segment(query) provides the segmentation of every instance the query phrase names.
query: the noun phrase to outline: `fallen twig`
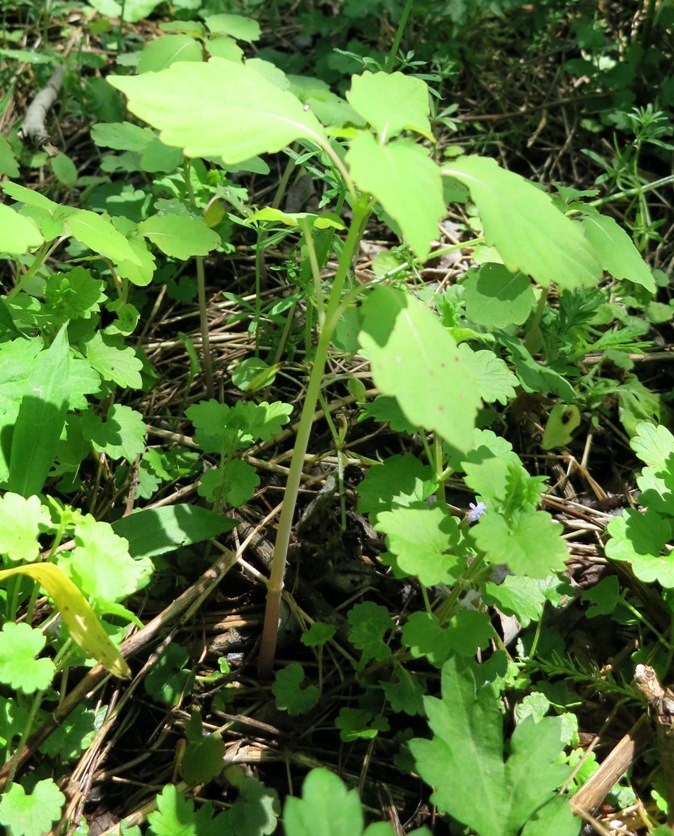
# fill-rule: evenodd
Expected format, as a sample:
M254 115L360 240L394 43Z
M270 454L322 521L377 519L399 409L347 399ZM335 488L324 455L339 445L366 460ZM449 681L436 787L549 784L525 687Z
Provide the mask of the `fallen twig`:
M35 145L41 145L45 143L49 136L45 126L47 116L57 98L61 88L65 71L65 65L58 65L46 85L37 93L27 110L20 133L21 137L29 140Z

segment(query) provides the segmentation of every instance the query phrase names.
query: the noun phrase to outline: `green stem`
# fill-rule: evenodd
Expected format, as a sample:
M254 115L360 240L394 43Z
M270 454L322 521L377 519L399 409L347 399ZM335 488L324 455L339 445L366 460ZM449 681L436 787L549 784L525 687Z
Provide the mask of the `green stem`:
M203 257L197 255L196 262L198 301L200 318L200 325L202 341L202 351L207 393L209 397L214 397L214 384L211 357L209 332L207 314L204 265Z
M414 4L414 0L407 0L397 28L396 32L385 66L385 72L390 73L392 70L406 24Z
M324 303L320 271L319 265L313 238L312 229L308 218L304 218L299 221L299 227L302 231L303 236L311 269L314 287L314 294L317 307L319 327L322 327L325 319Z
M196 256L196 265L198 301L202 342L203 361L207 393L209 397L214 397L214 384L210 348L210 342L208 326L206 298L204 261L202 256ZM183 167L183 177L187 194L191 203L195 206L195 198L191 180L191 164L189 160L185 160Z
M370 213L369 207L364 200L354 205L354 214L344 245L325 312L325 320L320 331L303 405L288 476L275 542L273 560L267 592L267 600L257 673L261 679L270 679L276 650L282 589L293 520L307 448L332 336L339 318L342 291L362 234L363 222Z
M600 207L606 204L645 193L660 187L674 183L674 175L669 175L655 181L638 186L630 189L624 190L606 197L596 199L588 203L589 206Z

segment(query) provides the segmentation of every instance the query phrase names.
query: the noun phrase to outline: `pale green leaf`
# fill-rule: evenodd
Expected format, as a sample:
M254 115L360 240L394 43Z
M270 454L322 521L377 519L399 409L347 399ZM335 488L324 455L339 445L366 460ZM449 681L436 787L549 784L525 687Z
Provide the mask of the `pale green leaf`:
M440 583L450 584L455 580L456 571L463 563L451 550L457 546L459 539L458 521L452 516L447 508L436 505L431 507L413 508L397 508L392 511L383 511L378 514L375 529L386 533L387 548L396 556L397 565L409 575L417 577L422 584L430 586Z
M227 36L213 36L206 41L205 48L209 56L237 63L242 63L244 56L243 51L236 41Z
M359 340L371 363L373 378L381 392L396 398L405 416L413 425L437 432L452 445L465 452L471 447L476 416L480 403L478 386L470 366L461 359L455 342L431 311L411 296L380 286L371 295L364 307L365 316Z
M487 243L495 247L510 273L523 272L545 287L555 283L564 288L596 285L601 275L601 268L592 247L583 235L580 227L561 213L548 195L520 176L501 168L493 159L479 156L466 156L445 165L442 173L455 178L468 187L480 214Z
M154 275L156 264L155 258L148 248L147 243L141 238L137 237L133 237L128 240L140 263L136 264L129 261L123 261L118 264L118 272L121 277L126 279L136 286L146 286L151 282Z
M100 123L92 126L90 134L93 141L100 147L108 147L117 150L133 151L141 153L144 149L156 136L153 131L148 128L144 128L125 121L121 123L117 122L111 123Z
M43 530L51 525L50 517L47 511L41 504L38 496L31 496L27 498L11 492L6 492L0 499L0 554L9 560L18 563L28 563L38 559L40 552L40 546L38 538Z
M123 19L127 23L135 23L149 16L163 0L126 0L122 3L115 0L89 0L92 6L102 15L106 17Z
M50 777L37 782L34 787L32 793L28 794L20 783L13 783L9 789L0 797L0 823L7 825L15 836L41 836L52 831L52 824L58 821L61 816L61 810L65 802L65 797Z
M121 338L117 335L112 336L98 332L85 345L86 356L91 365L101 376L105 380L111 380L124 388L131 388L140 389L142 385L141 375L142 363L131 347L125 347Z
M458 346L459 355L471 369L474 375L480 396L485 403L492 403L496 401L505 405L516 396L516 388L519 384L517 377L509 370L505 362L491 351L487 350L473 351L465 342Z
M204 18L205 25L211 33L218 34L224 34L246 42L253 42L259 40L261 32L260 25L257 21L240 15L224 14L209 15Z
M67 336L67 327L63 326L49 348L39 354L36 367L29 380L19 408L11 441L8 487L12 491L27 496L38 493L43 489L47 476L53 465L59 440L64 427L69 401L69 374L70 352Z
M149 557L137 559L130 557L127 540L115 534L109 523L94 520L89 514L76 524L75 535L76 548L71 552L65 552L60 555L58 565L74 580L85 595L92 600L103 603L120 601L147 585L154 567Z
M77 184L78 174L77 169L70 157L63 153L59 153L54 157L50 159L50 164L53 172L60 183L71 189Z
M542 511L515 513L509 521L499 514L488 510L480 519L477 525L473 527L472 534L479 549L484 552L487 560L494 565L505 564L513 573L536 578L544 578L552 572L562 570L568 555L567 547L561 536L563 526L553 523L551 515Z
M32 221L19 214L13 209L0 203L0 252L12 255L19 255L39 246L45 239Z
M111 76L108 81L127 95L131 111L161 131L161 138L166 144L182 148L188 156L219 156L228 164L243 162L259 154L278 152L296 139L309 139L323 146L326 142L324 131L317 119L305 110L298 99L262 77L255 68L218 58L213 58L207 63L175 64L159 73L149 73L136 77Z
M327 228L344 229L344 223L337 217L328 213L318 215L305 212L291 213L287 213L271 207L266 207L259 210L246 219L246 223L252 223L258 221L275 221L294 228L307 225L311 228L323 229Z
M103 664L110 672L119 677L130 677L130 670L127 663L109 637L103 626L80 590L61 569L52 563L45 562L27 564L0 571L0 581L19 575L26 575L44 587L52 599L70 633L71 637L85 653Z
M221 244L220 236L213 230L209 229L202 219L189 216L169 215L154 215L138 225L138 233L149 240L166 255L183 260L196 256L204 256Z
M132 463L145 450L145 435L147 431L147 426L144 422L140 413L125 404L113 404L109 410L105 421L101 420L94 412L90 411L83 416L83 433L85 438L90 441L98 452L104 452L111 460L118 460L123 458Z
M405 130L412 130L422 134L433 142L433 137L429 120L429 93L427 85L421 79L398 72L392 73L381 72L375 73L366 72L352 77L351 87L346 96L352 108L375 129L381 143L387 142Z
M127 240L113 225L108 219L89 210L77 209L68 216L67 222L74 238L95 252L109 258L115 262L131 261L136 264L141 264L139 259Z
M574 430L580 425L581 417L579 409L573 404L556 404L549 414L541 444L542 450L548 450L568 445L572 440Z
M655 293L656 289L655 281L651 272L636 248L632 240L625 230L611 217L597 214L590 214L583 218L582 223L586 238L592 245L602 267L616 279L626 279L645 288L651 293Z
M611 538L607 543L605 549L606 555L613 560L630 562L634 573L640 580L649 583L656 581L666 588L674 588L674 554L670 552L660 556L672 534L672 527L668 520L662 518L656 511L649 508L644 512L640 512L635 509L629 508L623 510L622 515L611 519L607 528Z
M674 436L664 425L655 425L649 422L643 422L638 425L636 435L630 440L630 445L641 461L657 470L666 470L671 459L674 454Z
M48 687L56 673L55 665L50 658L35 659L46 645L46 638L40 630L32 627L24 622L18 623L9 621L4 624L0 633L0 682L26 694L44 690Z
M15 200L28 206L31 206L53 215L62 207L37 191L13 182L4 182L2 186L3 191Z
M157 72L177 62L199 62L203 61L201 45L197 41L185 34L172 34L163 36L147 44L140 53L137 68L139 75L148 71Z
M521 273L511 273L504 265L496 263L485 263L478 268L468 272L462 283L463 291L462 298L466 305L466 315L473 322L491 329L523 324L529 316L535 304L535 297L530 279Z
M88 319L94 314L99 312L101 305L107 297L103 291L104 282L93 278L90 271L80 266L76 266L66 273L55 273L48 276L44 292L45 305L51 317L57 321L80 319Z
M351 142L346 158L354 180L360 189L373 195L399 226L405 239L422 260L429 255L431 241L438 237L438 223L445 214L440 168L429 158L427 149L407 139L399 139L385 146L379 145L370 133L359 131Z
M17 159L9 143L4 136L0 135L0 173L11 178L16 178L20 176L20 171Z

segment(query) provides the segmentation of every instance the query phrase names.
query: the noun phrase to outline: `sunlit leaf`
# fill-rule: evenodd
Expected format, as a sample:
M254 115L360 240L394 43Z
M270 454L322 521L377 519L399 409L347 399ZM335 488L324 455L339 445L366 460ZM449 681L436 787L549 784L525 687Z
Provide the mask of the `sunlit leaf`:
M113 76L108 78L109 83L127 95L131 111L161 131L161 138L166 144L182 148L188 156L218 156L230 164L243 162L259 154L276 152L298 139L309 139L323 145L326 141L324 131L315 116L305 110L297 98L266 79L253 67L213 57L208 63L175 64L159 73L146 73L139 77Z
M471 197L478 209L487 243L494 246L511 274L521 271L546 287L553 283L565 288L595 285L601 275L601 269L593 248L583 235L580 227L561 213L555 206L550 196L520 176L502 168L491 158L476 156L464 156L443 166L443 173L459 180L470 190Z

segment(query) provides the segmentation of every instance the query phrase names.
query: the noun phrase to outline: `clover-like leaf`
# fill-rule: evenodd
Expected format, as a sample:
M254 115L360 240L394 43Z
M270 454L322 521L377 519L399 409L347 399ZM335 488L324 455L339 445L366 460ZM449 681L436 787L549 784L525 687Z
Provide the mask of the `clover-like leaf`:
M277 672L271 690L275 697L277 709L288 712L291 716L295 716L307 713L313 709L317 703L320 695L318 688L312 684L305 684L305 673L303 667L298 663L292 663Z
M37 782L34 787L32 793L28 794L20 783L14 783L0 798L0 822L8 827L15 836L41 836L52 831L52 824L60 819L65 797L50 777Z
M341 709L335 721L335 727L339 729L341 741L349 743L358 740L370 740L377 736L380 731L388 731L390 727L387 718L380 714L375 715L367 709L346 707Z
M417 457L410 454L389 456L381 465L372 466L359 486L358 512L375 515L381 511L425 501L438 489L430 467L422 463Z
M288 797L285 804L283 820L286 836L356 836L392 836L392 828L386 823L371 824L363 833L363 813L356 789L349 790L338 776L324 768L315 768L306 776L302 789L302 798Z
M32 562L38 559L40 552L38 537L42 531L51 527L51 519L47 510L41 504L37 496L24 497L12 492L6 492L0 499L0 555L4 556L10 561L18 563Z
M387 609L372 602L365 602L356 605L350 610L347 617L351 627L349 638L350 642L362 652L361 665L363 665L370 659L381 661L391 656L391 650L384 640L384 637L395 625Z
M236 836L227 814L221 813L216 815L212 805L207 801L199 805L198 810L194 810L194 803L179 792L174 784L168 783L157 797L157 810L148 814L149 832L153 836Z
M142 388L142 379L140 373L143 364L131 347L124 345L122 336L112 335L97 332L85 345L86 356L91 365L101 376L105 380L111 380L121 387L138 389Z
M662 551L672 535L672 527L669 521L650 507L643 513L631 508L623 510L621 516L611 518L607 529L612 538L606 544L606 554L613 560L630 562L635 575L641 580L649 583L657 581L666 588L674 588L674 555L670 553L661 556Z
M13 688L27 694L46 689L54 677L56 670L54 663L48 658L35 659L44 647L47 640L41 631L25 623L6 622L0 632L0 682L9 685Z
M432 586L439 583L452 583L464 564L462 557L456 552L460 538L458 522L450 513L448 509L438 506L424 507L404 508L397 508L391 511L384 511L378 514L375 526L376 530L385 532L387 536L387 546L396 559L398 567L409 575L417 577L424 586Z
M484 552L487 560L493 564L505 564L514 573L536 578L543 578L552 572L561 571L568 556L567 546L561 536L562 530L561 525L553 524L551 515L541 511L532 511L513 514L509 521L497 513L488 511L471 531L478 548Z
M127 541L115 533L109 523L95 520L91 515L87 515L75 526L75 536L76 548L70 553L63 553L59 559L59 565L74 579L85 594L102 605L109 602L119 602L148 584L154 566L148 556L137 559L131 558Z

